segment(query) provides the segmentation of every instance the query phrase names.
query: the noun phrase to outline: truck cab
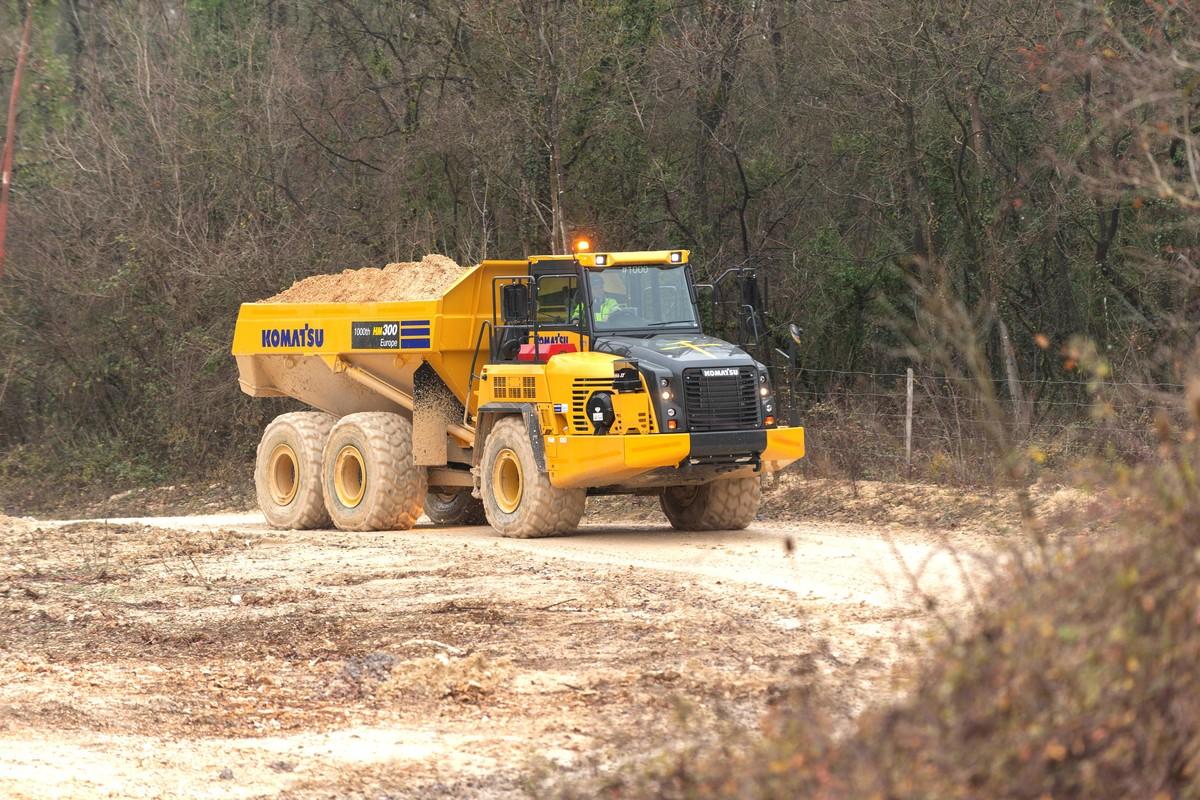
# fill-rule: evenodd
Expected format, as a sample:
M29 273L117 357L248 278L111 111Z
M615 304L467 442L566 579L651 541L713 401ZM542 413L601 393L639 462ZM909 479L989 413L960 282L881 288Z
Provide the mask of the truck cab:
M803 455L803 429L779 427L775 398L767 370L741 347L703 333L696 285L686 249L529 257L527 273L495 278L495 346L478 388L481 412L512 405L507 393L514 380L531 379L535 387L544 385L554 419L540 420L551 449L578 454L547 465L552 485L563 487L586 486L591 494L660 491L670 487L697 486L724 479L757 477L768 460L774 470ZM638 456L641 451L654 454L652 466ZM501 397L491 390L500 379ZM632 442L631 436L654 437Z

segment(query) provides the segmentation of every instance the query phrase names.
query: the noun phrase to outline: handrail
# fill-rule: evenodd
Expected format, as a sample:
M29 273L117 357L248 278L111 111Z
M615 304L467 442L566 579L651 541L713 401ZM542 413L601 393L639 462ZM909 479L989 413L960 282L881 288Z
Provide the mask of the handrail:
M477 363L477 359L485 330L495 327L491 321L486 319L482 321L473 354L470 370L467 390L463 404L464 409L463 422L464 425L469 425L469 404L474 382L476 378L475 370ZM489 354L491 354L492 342L492 338L489 334Z

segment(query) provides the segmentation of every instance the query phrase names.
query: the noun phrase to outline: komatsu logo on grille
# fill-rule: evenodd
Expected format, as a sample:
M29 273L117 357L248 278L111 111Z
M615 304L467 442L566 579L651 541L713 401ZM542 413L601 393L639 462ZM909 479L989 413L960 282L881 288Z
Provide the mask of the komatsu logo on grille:
M707 378L718 377L735 377L739 374L737 368L714 368L712 369L706 369L702 370L703 376Z

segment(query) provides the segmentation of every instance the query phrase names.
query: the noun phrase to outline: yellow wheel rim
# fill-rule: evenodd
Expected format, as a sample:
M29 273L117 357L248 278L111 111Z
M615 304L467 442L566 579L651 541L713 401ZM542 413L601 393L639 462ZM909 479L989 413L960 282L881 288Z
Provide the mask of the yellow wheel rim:
M334 484L335 492L340 503L347 508L354 508L360 503L365 493L366 481L365 461L360 450L355 445L344 445L338 453L334 465Z
M513 513L520 505L523 489L523 475L520 460L513 450L506 448L498 453L493 467L492 484L497 505L505 513Z
M276 505L285 506L293 501L298 491L299 479L299 468L297 456L294 451L289 445L281 443L276 445L271 453L268 468L268 481L270 494Z

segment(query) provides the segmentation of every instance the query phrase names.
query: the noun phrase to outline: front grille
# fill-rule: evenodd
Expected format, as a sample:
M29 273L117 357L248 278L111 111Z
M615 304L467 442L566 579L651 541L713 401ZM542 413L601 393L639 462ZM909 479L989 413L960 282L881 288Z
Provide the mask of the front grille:
M493 393L496 399L536 399L537 394L536 387L536 378L532 376L513 376L513 383L510 385L508 376L495 376L493 380Z
M586 415L586 402L592 393L598 391L613 391L613 378L575 378L572 385L571 413L570 422L573 434L588 434L593 433L593 428Z
M752 429L760 427L759 406L756 390L756 370L752 367L737 368L737 375L705 376L702 368L684 370L684 398L689 430L698 432Z

